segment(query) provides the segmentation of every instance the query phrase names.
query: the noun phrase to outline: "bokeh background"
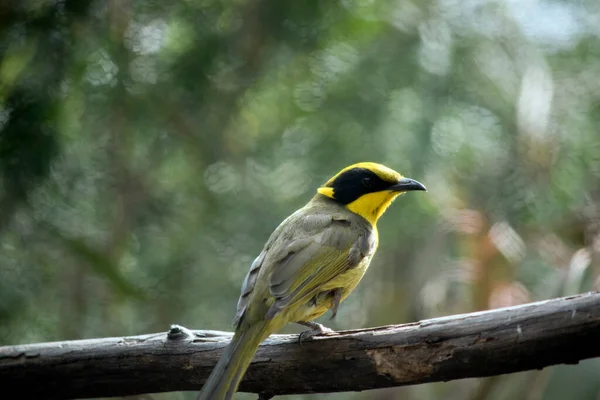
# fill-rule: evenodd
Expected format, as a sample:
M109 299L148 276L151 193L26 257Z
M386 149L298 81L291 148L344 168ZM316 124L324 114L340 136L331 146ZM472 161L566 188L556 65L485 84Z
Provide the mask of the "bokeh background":
M378 161L426 184L430 192L410 193L397 201L380 223L380 249L366 277L329 325L336 329L374 326L506 306L600 288L600 3L596 0L376 0L227 0L25 0L0 2L0 345L161 332L174 322L195 329L230 329L241 282L251 262L278 223L312 196L318 186L344 166L359 161ZM600 359L579 364L498 377L338 395L290 396L286 399L524 399L529 400L600 399ZM193 392L152 395L154 399L190 399Z

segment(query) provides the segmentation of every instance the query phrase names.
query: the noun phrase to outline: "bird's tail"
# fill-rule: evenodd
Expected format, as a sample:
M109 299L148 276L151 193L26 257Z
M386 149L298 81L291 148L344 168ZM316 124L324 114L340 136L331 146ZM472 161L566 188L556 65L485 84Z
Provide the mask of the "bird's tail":
M199 393L197 400L228 400L232 398L250 363L260 343L271 333L269 321L264 321L249 327L243 331L236 332L229 345L225 348L224 352Z

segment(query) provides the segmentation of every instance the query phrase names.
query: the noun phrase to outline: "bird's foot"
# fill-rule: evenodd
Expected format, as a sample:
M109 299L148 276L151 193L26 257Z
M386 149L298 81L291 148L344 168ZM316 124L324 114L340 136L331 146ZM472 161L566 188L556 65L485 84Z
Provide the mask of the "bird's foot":
M301 345L304 340L310 339L317 336L335 333L332 329L328 328L321 324L314 322L298 322L298 324L305 326L310 328L310 329L300 333L299 338L299 344Z

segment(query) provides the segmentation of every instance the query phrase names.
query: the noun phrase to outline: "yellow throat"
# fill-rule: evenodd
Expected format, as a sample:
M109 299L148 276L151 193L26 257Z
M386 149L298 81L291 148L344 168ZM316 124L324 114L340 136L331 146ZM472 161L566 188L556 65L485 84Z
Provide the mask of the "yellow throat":
M378 220L401 192L389 190L382 190L360 195L359 197L344 205L347 209L361 216L375 226ZM387 182L397 182L404 178L401 174L383 165L371 162L363 162L351 165L343 169L337 174L327 181L322 187L318 188L318 193L333 199L336 199L334 184L339 177L350 170L363 169L373 172L380 179Z

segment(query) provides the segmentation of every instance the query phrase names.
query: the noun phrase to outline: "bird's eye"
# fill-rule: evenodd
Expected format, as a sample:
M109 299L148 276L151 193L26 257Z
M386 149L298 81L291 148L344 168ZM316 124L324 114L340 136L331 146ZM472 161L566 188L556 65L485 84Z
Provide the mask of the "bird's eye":
M372 179L370 177L366 177L362 179L362 183L365 187L369 188L372 187L373 183Z

